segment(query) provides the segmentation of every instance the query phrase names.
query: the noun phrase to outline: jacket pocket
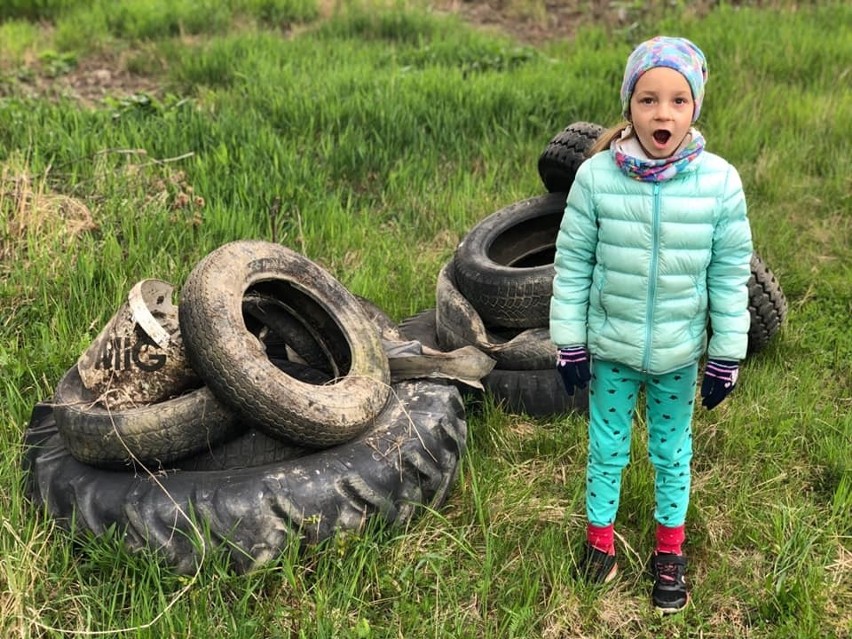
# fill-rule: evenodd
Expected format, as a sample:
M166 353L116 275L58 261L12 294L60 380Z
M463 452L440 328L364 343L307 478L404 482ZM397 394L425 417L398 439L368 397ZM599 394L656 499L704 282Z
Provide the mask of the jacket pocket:
M606 307L604 290L606 283L606 275L603 267L598 264L594 266L591 289L589 302L590 306L590 313L597 314L600 316L601 325L605 324L608 320L608 311Z
M692 310L692 319L689 324L690 328L690 333L693 338L698 338L704 333L708 319L708 307L706 278L700 277L695 277L695 294L693 298L691 306Z

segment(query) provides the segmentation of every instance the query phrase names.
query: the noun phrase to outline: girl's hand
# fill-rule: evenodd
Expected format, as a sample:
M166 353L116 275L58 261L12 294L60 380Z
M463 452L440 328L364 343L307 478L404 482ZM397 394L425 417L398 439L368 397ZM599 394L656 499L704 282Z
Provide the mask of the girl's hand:
M739 362L727 360L710 359L707 363L701 389L702 405L711 410L720 403L734 390L738 377Z
M579 346L561 348L558 350L557 363L557 369L560 374L568 396L573 396L575 387L579 389L585 388L591 377L588 352L585 347Z

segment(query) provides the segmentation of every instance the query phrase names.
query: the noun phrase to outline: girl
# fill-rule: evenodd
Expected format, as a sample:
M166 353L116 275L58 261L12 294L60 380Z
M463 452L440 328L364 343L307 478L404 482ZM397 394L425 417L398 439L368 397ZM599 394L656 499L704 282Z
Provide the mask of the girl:
M753 245L739 173L723 159L704 150L704 137L692 126L700 115L707 75L705 57L698 47L684 38L657 37L640 44L628 58L621 89L622 112L626 122L603 135L577 173L568 198L557 241L550 318L550 336L558 348L557 366L569 394L590 382L589 440L586 484L587 542L579 573L590 582L601 583L614 578L617 569L613 527L618 507L622 472L629 461L631 425L639 388L645 386L649 456L655 468L656 546L649 565L654 578L652 601L664 613L680 611L689 601L682 548L690 485L691 427L699 358L708 354L701 391L704 406L711 410L735 388L740 360L745 357L750 323L747 287ZM713 331L708 345L707 318Z

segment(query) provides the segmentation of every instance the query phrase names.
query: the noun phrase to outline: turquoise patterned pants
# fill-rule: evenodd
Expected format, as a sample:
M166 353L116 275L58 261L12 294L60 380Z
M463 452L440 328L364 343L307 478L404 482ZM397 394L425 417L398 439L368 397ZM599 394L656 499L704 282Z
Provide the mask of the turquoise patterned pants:
M692 438L691 427L698 367L696 363L663 375L645 374L620 364L594 360L590 390L589 447L587 469L586 504L588 521L597 527L613 524L618 509L621 487L622 472L629 462L632 421L640 388L644 385L646 390L646 417L648 428L648 448L650 459L655 468L655 519L660 524L673 527L682 525L685 521L690 489L690 464L692 456Z

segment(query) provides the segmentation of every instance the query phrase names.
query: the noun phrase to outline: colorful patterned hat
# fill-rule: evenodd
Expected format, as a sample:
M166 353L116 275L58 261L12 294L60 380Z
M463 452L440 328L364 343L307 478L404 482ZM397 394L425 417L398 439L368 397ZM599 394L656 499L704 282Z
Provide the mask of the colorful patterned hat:
M702 51L693 43L685 38L658 36L644 42L635 48L629 57L626 66L621 91L622 115L629 119L629 106L632 93L639 78L649 69L657 67L668 67L680 72L686 79L691 89L695 105L692 122L698 119L702 105L707 74L706 60Z

